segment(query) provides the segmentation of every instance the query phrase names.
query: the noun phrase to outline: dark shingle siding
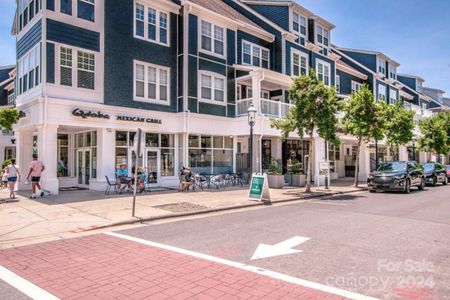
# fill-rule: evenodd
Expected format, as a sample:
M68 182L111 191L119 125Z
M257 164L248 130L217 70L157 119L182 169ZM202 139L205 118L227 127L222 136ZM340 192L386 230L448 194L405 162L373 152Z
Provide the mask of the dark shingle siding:
M24 35L17 43L17 59L19 59L38 43L42 40L42 22L40 19L28 32L24 34Z
M100 33L89 30L57 21L51 19L47 19L47 40L65 44L77 47L94 51L100 51Z

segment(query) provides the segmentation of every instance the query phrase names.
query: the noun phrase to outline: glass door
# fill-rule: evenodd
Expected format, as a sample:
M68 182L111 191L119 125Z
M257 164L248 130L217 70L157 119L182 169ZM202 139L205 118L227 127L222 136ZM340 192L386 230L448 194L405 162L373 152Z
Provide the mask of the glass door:
M160 185L160 150L158 149L154 149L150 150L146 150L146 161L147 183L151 186L156 186Z
M78 150L77 151L77 181L79 186L82 186L87 187L89 184L90 179L92 170L91 165L91 150L80 149Z

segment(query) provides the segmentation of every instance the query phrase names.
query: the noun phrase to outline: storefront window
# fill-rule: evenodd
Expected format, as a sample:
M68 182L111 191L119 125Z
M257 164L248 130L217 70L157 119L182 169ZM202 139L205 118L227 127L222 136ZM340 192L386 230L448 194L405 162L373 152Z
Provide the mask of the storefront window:
M199 138L198 136L190 135L189 138L189 147L195 147L195 148L199 147Z
M189 136L189 165L193 170L194 172L202 174L220 174L231 173L233 170L233 141L231 137L215 136L214 137L208 136Z
M74 138L75 144L74 155L75 161L73 169L75 175L78 179L79 184L89 184L89 180L97 178L97 131L90 131L88 132L83 132L75 134ZM58 173L64 169L62 162L58 156ZM61 134L61 138L67 136L67 145L68 143L68 135ZM66 143L62 138L61 143ZM59 142L59 135L58 136L58 144Z
M127 164L128 158L128 148L124 148L116 147L116 157L115 164L117 169L121 164L129 165Z
M214 150L213 155L214 159L213 172L215 174L224 174L232 172L233 164L233 150L228 150L222 149L224 150Z
M116 146L127 146L127 137L128 133L125 131L116 131Z
M57 176L60 177L68 177L69 175L69 165L68 167L69 159L69 135L67 134L58 134L57 137Z
M146 147L155 147L155 148L159 147L159 134L153 133L147 133L146 136Z
M162 177L167 176L174 176L174 149L167 149L163 148L162 150L161 148L161 175Z
M173 135L165 134L161 134L161 147L174 147L174 137Z

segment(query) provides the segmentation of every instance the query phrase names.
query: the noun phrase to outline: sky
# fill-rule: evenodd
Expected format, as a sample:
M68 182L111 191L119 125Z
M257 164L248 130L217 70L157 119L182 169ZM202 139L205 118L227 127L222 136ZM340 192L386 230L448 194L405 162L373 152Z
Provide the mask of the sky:
M450 98L450 0L297 0L298 3L314 13L334 24L336 28L332 31L332 42L340 47L379 51L400 63L399 73L403 73L417 75L425 79L425 86L442 89L447 92L446 96ZM15 39L10 33L14 15L15 5L15 0L0 0L0 65L15 64Z

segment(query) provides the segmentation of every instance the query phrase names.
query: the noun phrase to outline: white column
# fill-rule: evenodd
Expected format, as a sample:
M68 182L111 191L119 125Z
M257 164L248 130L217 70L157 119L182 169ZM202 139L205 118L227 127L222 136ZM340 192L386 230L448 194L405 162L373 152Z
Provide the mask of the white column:
M271 149L273 157L278 160L282 160L282 143L281 138L277 137L271 139L271 143L272 149Z
M59 182L57 178L57 139L58 125L48 124L44 126L42 125L38 126L38 153L39 159L43 162L45 166L45 170L42 174L41 179L41 187L45 190L49 192L54 195L59 193Z
M233 136L233 152L232 156L233 154L232 160L233 158L233 173L236 173L236 158L237 148L238 138L237 136Z
M313 164L312 169L314 176L314 182L316 186L319 181L321 187L325 185L325 177L323 176L319 176L319 162L324 162L326 161L326 157L325 140L317 136L315 138L314 136L313 155Z
M369 149L367 144L363 142L361 145L359 161L359 171L358 180L362 182L366 182L367 180L367 176L369 175L370 171L370 156Z
M257 71L252 71L250 73L252 81L252 91L253 105L257 110L260 115L261 113L260 97L261 95L261 73Z
M114 130L110 129L103 128L97 130L97 176L96 180L90 180L90 189L95 190L104 190L106 187L106 177L107 175L110 181L114 181L115 175L115 134Z
M29 171L29 165L32 159L32 147L33 131L29 130L21 130L19 131L15 131L16 139L16 155L17 163L23 179L19 183L19 190L30 190L32 185L25 185L25 181Z
M399 160L402 161L407 161L408 159L408 151L407 146L402 145L400 146L399 147Z

